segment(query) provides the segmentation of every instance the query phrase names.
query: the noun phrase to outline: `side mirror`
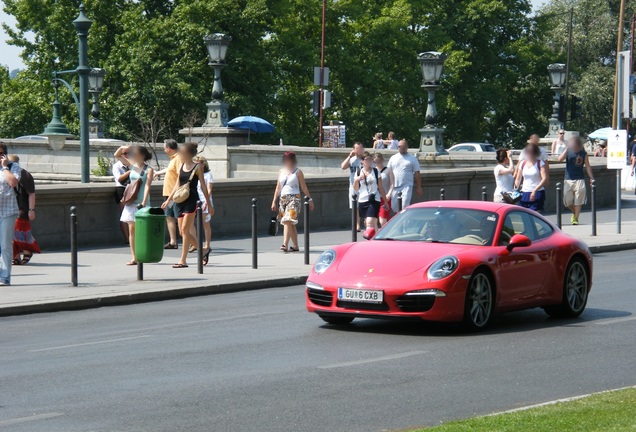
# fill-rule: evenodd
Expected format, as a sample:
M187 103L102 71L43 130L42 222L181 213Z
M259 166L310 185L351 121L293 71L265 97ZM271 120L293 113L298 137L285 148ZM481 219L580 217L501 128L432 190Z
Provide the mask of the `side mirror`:
M514 248L521 247L529 247L531 244L531 240L526 236L522 234L515 234L511 239L508 245L507 246L507 250L511 252Z

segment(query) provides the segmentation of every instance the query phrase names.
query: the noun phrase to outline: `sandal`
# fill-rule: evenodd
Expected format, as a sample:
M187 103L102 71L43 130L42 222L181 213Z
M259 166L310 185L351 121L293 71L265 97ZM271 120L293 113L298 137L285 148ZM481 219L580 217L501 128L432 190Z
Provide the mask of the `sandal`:
M23 257L22 261L21 259L21 264L24 265L30 262L30 261L33 256L32 254L30 255L24 254Z
M171 267L175 269L188 268L188 265L187 264L183 264L179 263L174 265Z
M290 252L298 252L300 251L299 247L291 247L290 250Z
M19 259L13 259L12 262L13 265L21 265L22 263L23 262Z
M209 256L211 252L212 251L208 248L206 252L204 253L202 258L202 262L204 266L207 266L209 260Z
M288 246L284 245L283 244L280 248L280 250L284 252L288 252Z
M173 249L178 249L178 245L176 244L167 243L164 247L164 249L168 250Z
M188 248L188 253L193 253L197 251L197 247L193 246L190 246L189 250Z
M128 266L133 266L138 264L138 262L134 260L132 260L127 263L125 264Z

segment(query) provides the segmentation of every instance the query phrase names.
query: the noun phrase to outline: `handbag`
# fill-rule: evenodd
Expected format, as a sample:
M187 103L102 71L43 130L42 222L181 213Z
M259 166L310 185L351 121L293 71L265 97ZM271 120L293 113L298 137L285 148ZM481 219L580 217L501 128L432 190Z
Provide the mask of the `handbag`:
M196 164L192 170L189 178L187 183L180 185L174 193L173 198L174 203L183 203L189 198L190 194L190 184L196 173L198 168L198 164Z
M516 204L520 201L522 197L522 193L517 190L515 190L508 192L504 192L501 194L503 198L504 201L509 204Z
M268 234L271 236L276 236L278 233L279 226L278 219L278 213L275 213L272 217L270 221L269 229L268 230Z
M145 164L139 178L127 184L123 193L121 201L122 204L127 205L134 203L137 199L140 192L143 181L142 180L146 170Z

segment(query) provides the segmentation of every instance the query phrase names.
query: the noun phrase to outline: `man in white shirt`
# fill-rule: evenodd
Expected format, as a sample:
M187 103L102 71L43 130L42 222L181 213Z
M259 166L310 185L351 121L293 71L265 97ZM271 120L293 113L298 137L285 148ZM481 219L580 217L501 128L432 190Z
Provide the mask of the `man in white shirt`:
M402 208L409 206L411 202L414 182L416 187L416 194L421 197L422 193L420 167L419 162L416 156L408 153L408 142L403 138L398 144L398 153L394 155L390 158L387 166L392 180L393 187L388 194L391 198L392 208L397 211L399 207L398 200L398 193L402 192Z
M352 150L345 160L342 162L341 167L342 170L349 170L350 174L349 179L349 207L351 210L353 203L352 196L357 194L353 187L353 184L358 171L361 169L362 157L364 150L364 146L359 142L355 142ZM360 221L358 216L357 221L357 230L360 231Z

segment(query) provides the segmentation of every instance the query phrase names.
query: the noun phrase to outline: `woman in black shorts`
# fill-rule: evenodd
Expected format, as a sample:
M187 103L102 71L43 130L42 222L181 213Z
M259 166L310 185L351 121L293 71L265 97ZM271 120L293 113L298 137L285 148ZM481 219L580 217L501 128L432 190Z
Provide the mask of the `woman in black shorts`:
M178 156L181 159L182 165L179 171L179 177L174 189L162 206L165 209L172 200L176 191L178 190L180 186L188 184L189 188L189 196L185 201L175 204L175 208L178 219L178 224L183 243L181 258L179 262L172 267L175 268L188 268L187 261L186 263L189 247L196 244L196 238L192 237L191 230L195 220L198 197L198 192L197 187L199 183L205 184L204 175L204 169L202 165L195 163L193 159L197 153L197 146L189 144L182 144L179 149ZM210 199L207 188L202 188L208 208L211 208Z
M353 186L354 190L358 192L359 211L360 217L364 218L366 229L364 235L365 239L373 236L378 227L378 218L381 205L381 198L387 196L381 181L379 181L380 176L378 170L373 167L373 161L369 152L364 152L362 158L362 167L355 177Z

